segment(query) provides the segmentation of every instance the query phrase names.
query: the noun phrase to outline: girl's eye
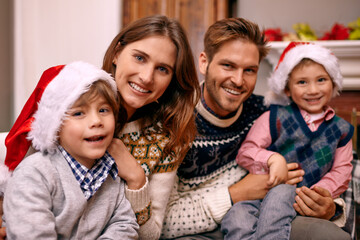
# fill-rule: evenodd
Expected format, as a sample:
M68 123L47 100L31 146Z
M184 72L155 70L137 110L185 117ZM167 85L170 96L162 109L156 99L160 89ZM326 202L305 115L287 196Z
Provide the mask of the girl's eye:
M325 82L326 80L326 78L320 78L319 77L318 82Z
M106 108L102 108L98 111L101 113L109 112L110 110Z

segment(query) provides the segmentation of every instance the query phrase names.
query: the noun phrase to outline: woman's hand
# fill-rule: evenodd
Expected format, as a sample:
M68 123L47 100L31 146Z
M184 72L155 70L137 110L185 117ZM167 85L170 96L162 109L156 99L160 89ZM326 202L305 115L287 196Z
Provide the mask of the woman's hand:
M128 188L134 190L139 189L144 186L146 182L146 178L144 170L136 160L130 153L124 144L120 139L114 138L111 144L108 149L109 152L113 158L114 158L118 168L118 173L119 177L125 180L127 184Z
M295 198L294 208L300 215L314 217L329 220L335 213L336 207L334 202L329 191L320 187L316 186L312 189L305 187L297 188L296 193L298 194Z

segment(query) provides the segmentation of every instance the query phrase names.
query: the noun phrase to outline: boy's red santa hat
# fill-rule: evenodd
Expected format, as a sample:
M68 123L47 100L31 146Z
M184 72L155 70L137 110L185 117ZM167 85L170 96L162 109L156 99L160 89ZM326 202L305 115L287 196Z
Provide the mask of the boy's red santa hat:
M4 164L0 164L0 193L5 191L5 185L12 172L25 156L31 144L37 150L49 154L54 154L57 148L58 132L66 115L66 113L80 96L87 91L94 82L101 80L107 81L116 95L117 89L114 79L106 72L88 63L82 62L74 62L67 65L61 65L49 68L42 75L35 89L23 108L20 114L5 140L5 144L7 148L6 156Z
M342 76L339 65L338 60L334 54L328 49L310 42L290 42L288 46L284 50L275 69L268 80L269 91L265 95L264 103L268 106L271 104L288 105L291 101L284 91L288 81L289 75L295 67L299 64L302 59L307 58L322 65L330 76L334 84L333 98L338 95L342 88L343 77Z

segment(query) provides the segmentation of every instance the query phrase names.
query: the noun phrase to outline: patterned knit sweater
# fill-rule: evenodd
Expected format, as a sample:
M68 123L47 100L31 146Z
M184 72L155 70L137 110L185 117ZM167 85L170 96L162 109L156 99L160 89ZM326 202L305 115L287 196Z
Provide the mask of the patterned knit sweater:
M323 122L315 132L310 131L297 106L294 103L285 107L274 105L270 107L270 130L272 138L272 143L267 149L282 154L288 162L296 162L300 164L301 168L305 171L304 180L299 183L297 187L304 186L310 187L319 181L332 167L336 149L345 146L351 140L353 133L353 126L349 123L335 115L332 119Z
M144 170L147 177L147 182L140 190L131 190L126 187L126 196L130 202L135 213L140 226L139 235L140 239L144 239L148 240L155 239L159 239L161 232L162 225L165 212L165 206L167 205L171 190L174 184L176 176L176 171L179 164L179 160L171 156L164 156L163 150L170 138L166 135L155 131L153 125L149 125L146 129L140 129L139 121L135 121L126 124L122 132L119 136L130 152L141 165Z
M247 172L239 167L235 160L240 145L245 138L255 119L258 117L266 110L262 103L263 99L261 96L251 95L233 117L225 119L221 119L209 112L201 102L196 106L197 114L196 122L199 133L194 141L192 146L178 170L178 184L176 184L170 197L167 213L164 222L162 237L167 238L199 233L210 231L215 229L231 206L231 201L228 189L229 186L235 183L245 176Z

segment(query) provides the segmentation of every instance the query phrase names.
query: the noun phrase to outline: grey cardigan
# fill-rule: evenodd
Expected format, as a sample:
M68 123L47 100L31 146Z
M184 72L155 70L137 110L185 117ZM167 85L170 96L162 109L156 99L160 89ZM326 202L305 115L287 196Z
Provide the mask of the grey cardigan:
M124 183L118 176L115 181L110 175L91 199L87 201L67 162L60 153L49 156L38 152L26 158L18 165L8 183L4 198L4 217L7 229L7 239L123 239L138 239L138 225L133 211L129 202L125 197L124 190Z

